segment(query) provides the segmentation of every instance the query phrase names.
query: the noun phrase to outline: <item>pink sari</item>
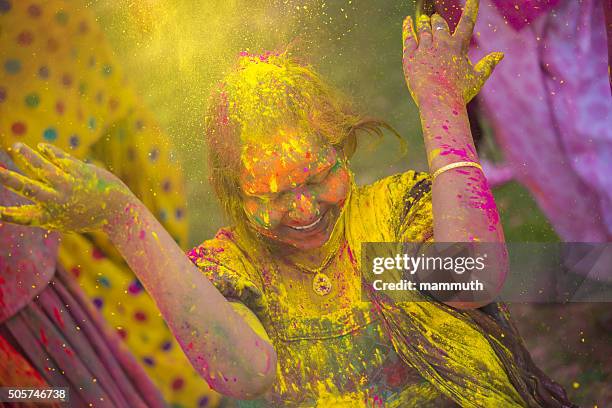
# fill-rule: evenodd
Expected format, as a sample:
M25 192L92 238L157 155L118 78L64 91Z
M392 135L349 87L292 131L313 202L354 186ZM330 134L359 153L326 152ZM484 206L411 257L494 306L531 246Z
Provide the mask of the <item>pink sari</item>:
M508 0L482 0L471 49L471 58L475 62L491 51L504 51L505 58L496 69L478 97L479 104L484 107L498 143L504 155L505 163L484 168L490 183L496 186L513 178L528 188L562 240L570 242L606 242L612 240L612 132L610 125L612 115L612 101L608 71L608 49L604 0L527 0L520 2ZM453 27L460 16L460 0L436 0L437 11L449 19ZM603 276L608 281L612 276Z

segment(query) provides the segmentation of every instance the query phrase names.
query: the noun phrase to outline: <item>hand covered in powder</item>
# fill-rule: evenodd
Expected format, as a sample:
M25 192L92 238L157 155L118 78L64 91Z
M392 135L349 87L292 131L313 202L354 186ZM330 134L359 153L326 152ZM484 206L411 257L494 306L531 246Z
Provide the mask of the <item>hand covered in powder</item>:
M410 16L406 17L403 24L403 68L406 82L413 98L418 106L420 106L419 98L425 95L436 94L440 97L462 98L466 104L479 92L497 64L503 58L503 54L499 52L490 53L474 66L469 60L468 51L478 11L478 0L467 0L466 5L454 34L450 33L448 25L444 18L437 14L431 16L423 15L419 17L417 26L418 36L414 29L414 23Z
M134 194L113 174L91 164L87 164L51 145L42 143L38 145L39 153L24 144L18 143L12 147L12 156L21 169L27 172L26 176L0 167L0 183L10 190L30 200L32 204L9 207L0 207L0 221L41 227L54 230L84 232L102 229L120 214Z

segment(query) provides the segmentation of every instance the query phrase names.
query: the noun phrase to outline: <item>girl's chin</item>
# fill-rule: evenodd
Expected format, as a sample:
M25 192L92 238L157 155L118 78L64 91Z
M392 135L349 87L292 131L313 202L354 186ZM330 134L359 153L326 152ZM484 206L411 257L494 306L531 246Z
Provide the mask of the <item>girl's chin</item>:
M274 244L281 246L289 247L295 249L305 251L314 249L318 248L322 246L326 243L328 238L328 234L321 233L316 236L303 237L305 239L297 239L293 237L289 237L280 235L276 235L264 234L267 238L274 242Z
M284 242L289 245L297 249L305 251L314 249L319 248L324 245L327 240L326 236L319 239L309 239L301 241L294 241Z

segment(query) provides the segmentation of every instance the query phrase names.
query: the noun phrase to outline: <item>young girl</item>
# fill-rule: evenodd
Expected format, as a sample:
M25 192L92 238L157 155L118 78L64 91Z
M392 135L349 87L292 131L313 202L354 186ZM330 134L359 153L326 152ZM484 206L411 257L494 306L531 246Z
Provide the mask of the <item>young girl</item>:
M158 222L118 179L106 171L81 162L52 146L41 144L38 153L23 144L14 147L33 175L29 179L9 171L0 171L0 182L35 202L27 206L0 209L2 220L70 231L104 230L152 295L191 363L215 390L238 399L245 406L467 406L571 406L560 389L533 366L503 308L493 305L483 310L461 311L437 302L390 303L373 296L363 296L359 266L361 242L475 241L504 242L497 211L473 147L464 104L476 94L502 55L492 54L473 67L465 56L477 12L477 0L468 0L463 18L453 35L439 16L419 18L418 40L409 17L404 24L404 69L409 90L419 106L432 176L411 171L356 188L347 162L356 148L355 133L361 130L379 132L381 123L361 118L310 69L281 54L241 55L239 68L229 74L211 100L207 129L212 181L233 224L190 252L191 263Z

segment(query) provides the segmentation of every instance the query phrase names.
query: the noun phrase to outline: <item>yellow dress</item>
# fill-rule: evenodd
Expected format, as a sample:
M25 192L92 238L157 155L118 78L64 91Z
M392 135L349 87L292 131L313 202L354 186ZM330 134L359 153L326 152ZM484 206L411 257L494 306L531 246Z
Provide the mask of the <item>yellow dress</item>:
M52 143L81 159L88 159L118 175L157 217L181 245L186 243L187 233L182 172L169 140L129 86L94 17L79 2L55 0L48 1L0 0L0 143L3 150L18 141L34 146L40 142ZM215 406L219 398L193 369L161 318L155 305L123 260L102 234L64 234L59 256L61 265L72 273L113 328L117 330L169 402L177 407Z
M371 185L353 189L327 244L331 250L337 245L337 255L324 271L331 278L332 292L325 296L317 295L312 288L313 275L283 263L254 240L232 228L221 229L214 238L193 249L189 254L191 259L228 299L242 302L257 316L278 353L277 379L272 389L258 400L239 402L244 407L284 406L411 407L439 407L460 405L467 407L515 407L526 405L509 380L500 360L481 331L468 319L444 307L425 302L407 302L396 305L376 304L363 294L360 270L361 242L424 242L432 239L432 227L430 181L427 174L410 172L383 179ZM421 345L413 350L404 350L389 337L386 327L393 322L393 315L401 336L416 340L407 347ZM401 360L400 353L411 356L411 365ZM390 309L388 314L380 313L380 308Z

